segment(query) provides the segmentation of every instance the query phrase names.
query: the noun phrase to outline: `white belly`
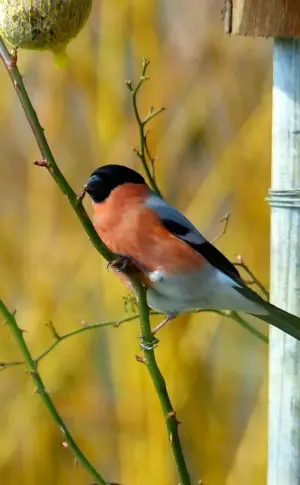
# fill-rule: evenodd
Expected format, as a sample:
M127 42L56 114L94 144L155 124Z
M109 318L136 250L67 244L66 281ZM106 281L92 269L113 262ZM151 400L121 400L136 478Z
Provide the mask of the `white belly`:
M157 271L148 275L153 282L153 287L147 290L147 300L150 307L165 314L172 315L182 312L200 308L204 309L227 310L231 310L242 311L252 313L261 313L261 309L260 305L249 300L239 293L235 288L239 285L229 277L216 269L211 264L201 270L201 271L185 275L167 276L162 272Z

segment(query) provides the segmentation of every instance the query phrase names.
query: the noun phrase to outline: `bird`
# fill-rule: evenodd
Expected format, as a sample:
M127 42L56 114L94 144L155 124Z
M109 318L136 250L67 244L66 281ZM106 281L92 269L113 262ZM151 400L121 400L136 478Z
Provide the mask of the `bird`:
M148 186L142 175L127 166L115 164L108 164L95 169L90 176L85 188L92 201L92 221L95 229L102 241L117 257L114 269L123 283L132 290L130 280L125 274L133 274L139 282L147 287L147 303L150 308L165 315L165 319L153 330L153 334L180 313L200 309L237 311L252 315L300 340L300 319L265 300L245 284L236 267L212 244L207 240L185 216L159 196Z

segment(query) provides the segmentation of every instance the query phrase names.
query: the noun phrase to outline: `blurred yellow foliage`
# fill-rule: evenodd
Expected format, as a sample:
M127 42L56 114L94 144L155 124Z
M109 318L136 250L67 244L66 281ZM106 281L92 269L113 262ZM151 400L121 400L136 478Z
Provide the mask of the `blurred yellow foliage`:
M151 104L169 108L151 126L150 143L152 151L158 155L157 178L167 199L187 214L206 236L211 239L220 231L219 220L228 210L232 215L227 233L217 244L231 260L240 252L262 282L268 284L268 206L264 200L269 184L271 131L271 47L269 41L225 37L217 2L152 0L147 2L102 0L94 3L92 14L86 27L68 49L70 60L66 69L56 69L52 55L20 51L19 62L29 91L59 166L75 190L79 192L94 168L107 162L129 164L136 168L139 163L130 149L138 139L125 79L137 79L143 55L150 58L151 81L144 87L140 99L141 111L146 112ZM91 322L123 317L124 288L105 269L105 264L90 244L66 201L45 170L33 166L31 161L39 158L39 152L3 66L0 72L1 216L0 293L10 308L17 308L19 325L27 330L26 338L35 356L49 344L52 338L45 324L51 319L61 333L79 327L81 319ZM161 332L157 357L181 424L180 431L193 483L202 478L204 485L264 485L266 469L267 346L231 321L214 315L183 316ZM177 482L161 411L146 368L135 361L133 355L138 352L139 322L131 322L117 329L110 328L79 335L59 345L41 364L40 369L48 390L82 448L106 479L129 485L173 485ZM74 465L72 456L62 445L61 435L50 419L23 368L17 367L0 372L0 483L4 485L83 485L91 482L85 471ZM20 356L7 328L1 328L0 361L19 360ZM253 319L253 323L267 333L266 327Z

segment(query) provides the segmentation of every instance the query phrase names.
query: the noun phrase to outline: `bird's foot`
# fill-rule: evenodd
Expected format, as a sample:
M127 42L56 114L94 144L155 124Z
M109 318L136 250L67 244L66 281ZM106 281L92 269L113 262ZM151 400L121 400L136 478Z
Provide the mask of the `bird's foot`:
M108 270L111 266L112 267L114 268L116 272L121 272L125 270L126 270L127 267L130 260L131 259L126 256L121 256L116 259L116 260L107 263L106 267Z
M154 335L169 322L175 318L177 316L175 315L167 315L162 322L152 329L152 335Z
M141 340L140 346L141 350L152 350L158 346L159 340L153 336L170 321L174 319L177 315L168 315L164 320L153 329L152 329L151 333L153 337L152 342L145 342L144 338L141 334L139 337Z
M145 350L154 350L157 346L159 342L159 340L158 339L154 337L151 342L146 342L143 336L140 336L141 341L140 344L140 349L144 351Z
M108 270L111 266L112 267L114 268L116 272L121 272L127 270L131 270L135 268L135 270L140 271L146 274L147 273L147 269L132 257L127 255L119 255L114 261L110 262L107 263L106 267Z

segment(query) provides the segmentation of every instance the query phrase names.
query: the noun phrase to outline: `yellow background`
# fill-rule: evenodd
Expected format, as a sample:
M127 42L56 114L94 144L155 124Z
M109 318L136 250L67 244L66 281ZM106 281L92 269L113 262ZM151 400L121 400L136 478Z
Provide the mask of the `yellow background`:
M269 209L265 201L270 179L271 113L271 41L224 36L219 3L202 0L144 1L104 0L95 2L88 24L68 48L69 62L65 69L57 69L51 53L19 52L19 64L27 87L59 166L75 190L79 192L93 169L104 163L125 163L137 168L139 163L130 149L139 142L129 94L124 84L125 79L138 80L142 55L150 59L150 79L140 97L141 112L146 113L150 105L167 107L167 111L151 124L150 147L157 156L157 179L166 199L184 212L210 240L220 232L220 219L228 211L232 214L227 233L216 244L232 261L239 252L259 279L268 285L269 235ZM78 328L82 319L90 323L124 317L124 289L105 269L105 264L91 245L68 204L45 169L36 167L32 163L40 154L4 68L0 66L0 275L0 294L11 309L16 308L18 321L35 356L51 343L51 334L45 324L51 319L60 333ZM267 345L231 321L215 315L182 316L162 331L156 354L179 420L183 447L194 484L202 478L204 485L259 485L265 483L267 418ZM139 326L136 320L123 326L84 333L60 344L40 365L40 371L51 396L82 449L106 479L128 485L171 485L178 483L159 404L145 367L137 363ZM93 481L79 466L74 467L72 454L62 446L62 438L34 390L33 383L23 367L0 371L0 483L4 485L88 485ZM21 359L7 327L0 326L0 362ZM254 322L262 331L267 332L267 326Z

